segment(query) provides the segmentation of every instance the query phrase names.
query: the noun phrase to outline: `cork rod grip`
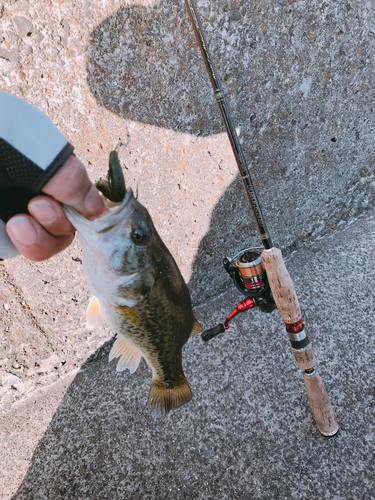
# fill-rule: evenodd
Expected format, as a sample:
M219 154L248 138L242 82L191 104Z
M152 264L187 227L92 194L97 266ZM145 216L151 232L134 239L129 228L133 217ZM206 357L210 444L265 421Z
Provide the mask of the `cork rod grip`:
M272 293L278 310L285 324L293 324L298 322L302 318L297 296L296 295L293 283L283 260L282 255L280 250L276 248L262 251L262 258Z
M334 412L327 392L321 378L314 368L316 362L313 349L310 343L310 345L302 349L296 349L292 348L298 367L304 371L304 378L306 390L310 405L318 428L321 433L326 436L333 436L338 430L338 426Z
M321 378L314 368L315 362L315 358L311 344L307 347L302 349L292 349L296 359L297 364L304 372L304 378L306 390L312 411L319 430L324 436L333 436L338 430L338 425L336 419L327 391ZM302 317L298 301L293 284L282 257L281 251L275 247L271 249L263 251L262 258L270 286L276 305L283 320L288 325L298 323Z
M326 436L332 436L336 434L338 430L338 424L327 392L323 382L319 374L315 370L311 373L304 372L304 378L306 390L310 405L318 428L321 433Z

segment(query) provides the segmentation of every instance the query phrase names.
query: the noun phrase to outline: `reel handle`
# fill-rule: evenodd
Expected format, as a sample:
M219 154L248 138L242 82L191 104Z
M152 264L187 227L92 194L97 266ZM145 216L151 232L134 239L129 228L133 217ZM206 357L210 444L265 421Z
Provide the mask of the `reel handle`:
M226 328L225 328L224 324L219 324L217 326L207 330L203 331L201 335L202 339L202 340L206 342L220 334L225 332Z

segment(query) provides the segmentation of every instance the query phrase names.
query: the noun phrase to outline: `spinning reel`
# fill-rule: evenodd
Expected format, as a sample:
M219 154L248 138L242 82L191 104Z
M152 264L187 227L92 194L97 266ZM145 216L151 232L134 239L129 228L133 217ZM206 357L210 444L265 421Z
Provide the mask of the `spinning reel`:
M263 312L271 313L276 307L262 261L260 248L255 247L244 250L231 259L228 257L223 258L223 266L232 279L235 286L242 294L246 296L246 299L238 303L236 309L231 312L223 323L202 332L202 340L207 341L220 334L225 332L229 327L229 322L238 314L257 307Z

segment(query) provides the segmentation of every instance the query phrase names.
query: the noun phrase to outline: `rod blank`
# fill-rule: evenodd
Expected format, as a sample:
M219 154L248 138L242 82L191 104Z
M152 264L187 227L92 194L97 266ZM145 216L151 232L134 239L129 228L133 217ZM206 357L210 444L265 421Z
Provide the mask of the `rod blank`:
M198 16L195 4L193 0L185 0L187 8L195 33L210 79L213 89L215 97L219 106L223 121L225 125L231 145L250 204L261 239L265 249L272 249L272 244L261 209L242 150L236 131L231 118L228 106L213 64Z

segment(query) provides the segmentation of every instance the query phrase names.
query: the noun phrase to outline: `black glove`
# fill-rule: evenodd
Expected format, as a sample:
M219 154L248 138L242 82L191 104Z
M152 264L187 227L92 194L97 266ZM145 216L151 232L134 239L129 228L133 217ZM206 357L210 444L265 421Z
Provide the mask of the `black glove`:
M18 252L7 237L3 224L8 221L10 217L19 213L28 213L27 204L35 196L41 193L41 189L59 169L73 152L73 147L47 116L43 112L21 99L0 90L0 259L14 257Z

